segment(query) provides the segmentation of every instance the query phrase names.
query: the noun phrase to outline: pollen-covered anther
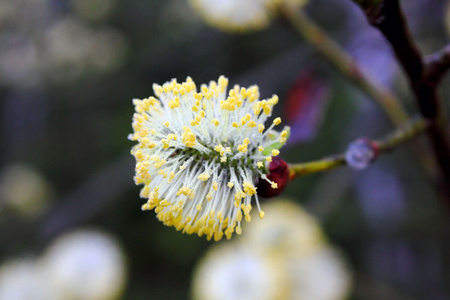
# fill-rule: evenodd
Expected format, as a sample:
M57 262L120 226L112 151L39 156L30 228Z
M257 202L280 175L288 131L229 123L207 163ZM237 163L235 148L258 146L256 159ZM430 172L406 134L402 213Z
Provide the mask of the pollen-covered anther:
M243 184L244 192L249 195L253 195L256 194L256 189L253 184L250 183L245 181Z
M280 98L276 95L273 95L271 99L269 101L272 106L276 105L278 103L279 99Z
M168 102L168 104L169 108L174 109L181 106L180 105L179 97L175 97L174 99Z
M275 125L279 125L281 122L281 118L280 117L276 117L278 118L274 119L273 124Z
M242 229L240 225L239 224L236 228L236 233L237 235L241 235L242 233Z
M196 144L196 135L192 132L190 128L186 126L183 126L184 133L183 131L182 136L182 142L187 146L185 147L191 148L195 146Z
M236 220L237 222L241 222L243 217L242 211L239 209L236 214Z
M169 141L173 140L177 140L178 136L175 134L168 134L167 136L167 140Z
M248 150L248 146L246 144L242 144L238 146L237 149L238 151L243 152L247 152Z
M161 142L162 144L164 149L170 148L169 147L169 140L167 139L162 139Z
M261 133L264 131L265 127L263 124L259 124L258 127L258 132Z
M170 184L173 180L175 176L175 174L172 170L169 175L168 183Z
M285 143L287 139L288 132L287 130L283 130L280 135L280 141L281 143Z
M151 149L156 147L157 145L155 142L151 141L147 144L147 148Z
M210 177L210 175L209 174L205 172L205 173L200 174L198 177L198 179L200 179L202 181L207 181Z
M203 95L204 94L195 92L194 91L193 96L196 101L201 101L203 97Z
M193 127L199 125L201 121L201 118L198 114L192 121L191 119L190 125Z
M213 195L211 192L207 194L206 197L207 201L211 201L213 197Z
M164 91L162 87L161 86L157 84L153 84L153 89L156 95L157 96L159 97Z
M146 137L142 138L140 141L141 145L145 147L146 146L149 144L150 140Z
M188 187L182 187L177 191L176 196L184 195L189 197L189 199L193 199L193 198L195 195L194 190Z
M149 133L148 130L149 129L144 128L139 132L139 136L142 138L143 138L147 137Z
M257 186L258 190L258 195L267 198L276 196L280 194L286 186L290 179L289 172L289 167L287 163L282 159L278 157L273 157L273 161L268 165L268 169L269 173L265 176L260 179Z
M235 201L240 202L241 200L242 199L247 196L246 195L243 191L239 191L235 193L234 196Z
M164 160L161 160L155 163L154 165L155 169L158 169L162 167L167 161L163 159Z
M140 161L144 159L144 157L143 153L141 149L137 150L134 154L135 158Z

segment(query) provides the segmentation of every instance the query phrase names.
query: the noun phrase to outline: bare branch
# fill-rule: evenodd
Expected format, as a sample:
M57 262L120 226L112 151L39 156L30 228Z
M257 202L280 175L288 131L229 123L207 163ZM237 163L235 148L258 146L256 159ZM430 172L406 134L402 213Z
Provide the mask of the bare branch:
M373 0L357 0L356 2L361 6L370 24L379 29L391 45L409 80L411 88L415 96L420 112L431 123L428 132L428 138L432 146L436 159L441 167L443 183L450 182L450 139L446 123L442 102L437 92L437 85L443 75L448 69L449 59L449 55L446 49L442 54L437 54L437 58L432 56L425 64L423 57L414 42L407 24L405 16L401 8L398 0L385 0L381 2Z
M425 70L425 76L429 82L435 83L435 85L439 84L441 80L450 68L450 44L444 48L440 51L436 53L430 55L425 58L426 67Z

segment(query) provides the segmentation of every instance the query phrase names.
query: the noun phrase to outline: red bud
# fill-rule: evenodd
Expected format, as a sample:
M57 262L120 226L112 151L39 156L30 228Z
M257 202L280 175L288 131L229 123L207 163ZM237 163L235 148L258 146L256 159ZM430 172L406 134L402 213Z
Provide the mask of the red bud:
M278 157L272 157L272 162L269 163L268 169L269 173L267 175L268 179L274 182L278 185L278 188L274 189L269 182L263 179L260 179L257 185L257 189L258 195L262 197L267 198L273 197L278 195L282 192L289 181L289 168L287 163L282 159Z

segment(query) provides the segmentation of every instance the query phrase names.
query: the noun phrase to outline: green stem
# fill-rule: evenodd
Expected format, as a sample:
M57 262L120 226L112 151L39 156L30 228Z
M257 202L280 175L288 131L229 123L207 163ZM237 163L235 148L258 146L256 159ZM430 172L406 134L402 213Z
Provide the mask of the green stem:
M378 146L380 152L384 152L392 150L397 146L413 138L421 133L425 132L429 128L429 123L423 118L415 117L417 118L412 119L410 123L403 127L399 128L381 140L376 142Z
M316 161L304 163L290 165L290 172L296 176L300 176L318 172L327 171L346 164L345 155L341 153L341 155L332 156Z
M389 91L383 88L378 84L374 84L374 79L368 77L362 73L358 66L352 58L317 25L305 15L301 9L296 9L293 7L285 6L281 8L282 12L301 36L330 62L343 74L363 90L374 100L379 104L394 124L398 126L408 121L408 115L396 97Z
M413 138L426 131L429 125L423 118L414 118L404 126L399 128L380 140L371 142L377 146L378 154L390 151L394 149L401 144ZM346 164L345 153L331 156L320 160L304 163L290 165L290 171L293 176L300 176L318 172L327 171Z

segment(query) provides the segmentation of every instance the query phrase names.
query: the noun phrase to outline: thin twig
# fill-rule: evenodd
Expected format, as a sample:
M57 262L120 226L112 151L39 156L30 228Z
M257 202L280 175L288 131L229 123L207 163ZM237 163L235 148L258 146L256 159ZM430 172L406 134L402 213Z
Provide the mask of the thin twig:
M436 85L440 83L441 80L450 68L450 44L444 48L436 53L430 55L425 58L426 67L425 70L425 75L428 81L435 83Z
M371 144L375 146L377 154L384 153L393 150L398 146L424 132L429 126L428 122L422 118L414 118L411 122L397 129L383 139L376 141L372 141L368 140ZM298 176L330 170L340 166L348 164L346 160L346 154L342 153L328 157L315 161L304 163L290 165L290 169L294 176Z
M400 102L390 91L385 89L379 84L375 84L375 79L367 77L359 68L355 62L341 47L324 33L321 28L308 18L304 12L300 9L294 9L288 6L286 6L281 9L283 13L305 40L310 44L344 75L358 86L365 92L383 109L395 125L401 125L408 121L408 116Z

